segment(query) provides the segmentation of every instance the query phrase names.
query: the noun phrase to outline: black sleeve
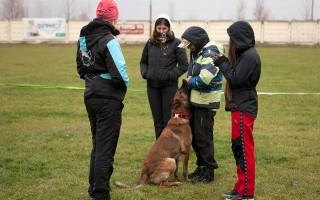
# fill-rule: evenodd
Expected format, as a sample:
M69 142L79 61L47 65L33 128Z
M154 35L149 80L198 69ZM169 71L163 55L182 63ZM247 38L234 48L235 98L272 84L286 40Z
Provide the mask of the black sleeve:
M150 42L148 41L145 46L143 50L140 62L140 70L142 78L144 79L148 78L145 76L147 75L148 65L149 51L148 53Z
M247 81L250 77L254 71L255 61L249 56L243 56L245 57L241 57L239 61L238 60L236 64L233 68L229 62L225 62L221 63L220 68L221 71L224 76L231 86L235 88L243 87L243 86Z
M82 58L80 57L82 57L79 45L79 43L78 41L77 48L76 57L77 71L81 79L84 79L84 76L87 72L87 67L84 66L82 62Z
M171 80L175 80L179 78L182 75L188 70L188 60L186 52L186 49L182 48L180 48L176 47L175 52L178 65L179 66L172 69L174 70L170 71L170 78Z

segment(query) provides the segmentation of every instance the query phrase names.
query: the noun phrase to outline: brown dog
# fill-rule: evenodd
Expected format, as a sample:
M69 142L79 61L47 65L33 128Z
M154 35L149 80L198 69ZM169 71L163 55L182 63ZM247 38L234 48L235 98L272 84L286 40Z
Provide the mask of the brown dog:
M192 142L192 134L189 122L190 116L190 106L188 92L188 83L183 79L183 84L177 91L174 97L172 107L172 117L163 131L150 150L144 161L139 181L137 187L144 185L147 181L151 183L163 186L175 186L181 184L178 180L178 158L183 154L183 175L185 180L188 181L188 165L190 149ZM175 178L175 182L168 182L168 181L172 174ZM122 187L126 185L116 181L115 185Z

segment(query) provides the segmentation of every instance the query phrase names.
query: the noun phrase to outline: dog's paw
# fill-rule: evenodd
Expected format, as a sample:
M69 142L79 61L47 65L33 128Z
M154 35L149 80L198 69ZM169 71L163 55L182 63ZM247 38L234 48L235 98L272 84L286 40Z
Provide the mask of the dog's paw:
M182 185L182 182L176 182L177 186Z

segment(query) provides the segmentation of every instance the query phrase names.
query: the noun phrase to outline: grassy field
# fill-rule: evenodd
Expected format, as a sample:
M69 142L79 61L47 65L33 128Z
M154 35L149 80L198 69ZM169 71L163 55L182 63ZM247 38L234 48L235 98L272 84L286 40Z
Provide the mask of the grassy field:
M39 199L62 200L66 199L89 200L87 193L87 184L88 166L91 143L89 124L83 102L83 90L37 88L31 87L22 87L16 84L25 84L51 86L65 86L84 87L84 82L78 78L75 65L75 45L0 45L0 95L0 199L9 200L35 200ZM320 80L320 48L287 47L258 47L263 63L261 80L258 88L258 92L319 93L303 95L290 94L282 95L259 95L259 113L254 130L257 169L256 188L256 199L320 199L320 138L320 107ZM145 81L140 77L139 62L143 45L130 45L122 47L127 62L130 79L130 87L124 102L123 123L114 165L115 169L111 181L121 181L133 185L137 183L144 158L154 141L153 123L146 95ZM211 184L197 184L185 183L178 187L161 187L153 185L146 185L140 189L128 188L117 188L112 185L112 200L119 200L198 200L223 199L221 194L232 188L236 178L235 165L230 146L230 114L224 112L224 101L221 110L217 113L215 123L215 142L216 158L220 167L216 172L216 181ZM195 169L195 156L192 149L189 170Z

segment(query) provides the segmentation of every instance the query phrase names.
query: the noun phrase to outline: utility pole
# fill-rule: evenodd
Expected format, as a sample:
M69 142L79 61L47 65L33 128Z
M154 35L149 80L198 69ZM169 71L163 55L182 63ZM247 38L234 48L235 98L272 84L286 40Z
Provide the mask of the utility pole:
M149 21L151 22L149 22L150 24L149 28L150 32L149 30L150 36L151 39L152 35L152 0L150 0L150 10L149 11L150 17Z
M313 22L314 16L313 17L314 10L314 0L312 0L312 4L311 13L311 19Z

